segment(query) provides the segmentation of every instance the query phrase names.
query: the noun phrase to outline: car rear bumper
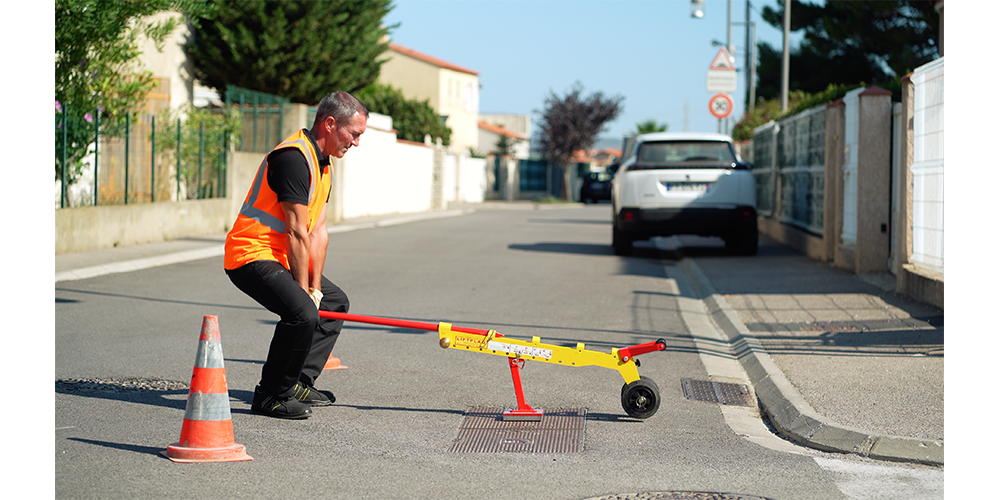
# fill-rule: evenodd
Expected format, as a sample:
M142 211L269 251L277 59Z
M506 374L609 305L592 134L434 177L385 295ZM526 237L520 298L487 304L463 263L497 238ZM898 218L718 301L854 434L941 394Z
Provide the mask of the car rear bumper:
M724 208L662 208L650 209L624 208L615 214L615 224L618 230L635 239L643 239L656 236L667 236L681 234L690 234L706 236L728 236L750 228L756 229L756 209L751 206L736 206Z

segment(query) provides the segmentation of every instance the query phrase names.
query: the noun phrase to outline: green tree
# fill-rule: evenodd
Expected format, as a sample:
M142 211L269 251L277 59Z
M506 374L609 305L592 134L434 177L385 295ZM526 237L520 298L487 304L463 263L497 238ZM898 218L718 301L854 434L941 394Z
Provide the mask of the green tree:
M504 135L500 135L497 140L494 146L495 148L494 153L501 156L509 156L513 154L515 145L520 141L518 139Z
M393 117L393 126L397 131L397 137L404 140L419 142L424 142L425 136L429 135L433 141L440 137L444 145L450 144L451 129L444 124L442 119L429 104L429 100L419 101L407 99L400 90L389 85L378 82L374 82L355 94L357 98L365 104L369 111Z
M540 133L540 145L542 152L554 166L563 167L564 179L561 196L563 200L572 200L568 163L574 152L586 148L592 144L598 133L604 130L606 123L615 119L621 111L624 97L618 96L607 98L600 92L596 92L586 97L582 95L584 88L578 81L565 96L561 97L552 92L545 100Z
M197 29L192 40L186 47L197 78L204 84L224 93L227 84L281 96L300 103L315 104L331 91L339 90L353 93L376 81L381 67L379 56L389 48L383 39L392 27L382 26L382 20L392 9L390 0L330 0L322 1L208 0L218 9L214 18Z
M939 57L940 42L939 35L940 17L935 11L933 0L907 0L873 1L828 0L822 5L792 0L791 17L791 31L804 31L804 36L799 48L790 51L789 73L789 88L809 93L823 92L831 85L851 85L859 82L887 86L919 66ZM762 101L780 96L782 59L782 47L774 48L765 42L758 45L759 56L757 95ZM783 24L783 6L776 9L765 7L762 12L763 20L781 30Z
M789 92L788 107L787 111L782 111L780 98L761 101L757 103L753 114L747 114L734 126L733 137L735 141L747 141L752 139L754 129L771 121L777 121L784 118L843 97L849 91L864 86L864 82L851 85L830 85L822 91L810 94L799 90L793 90ZM886 90L899 92L900 84L898 79L885 85Z
M668 129L668 124L664 123L660 125L655 119L651 119L644 122L636 123L636 135L645 133L666 132Z
M56 179L61 178L60 164L63 151L62 134L66 134L66 155L69 163L66 184L73 183L82 165L80 161L93 141L96 123L100 120L102 134L115 134L120 124L120 117L138 110L155 83L150 72L141 67L139 42L142 37L152 40L160 50L165 39L185 20L194 24L211 13L212 7L196 0L55 0L55 43ZM152 22L149 17L162 12L172 12L178 15Z

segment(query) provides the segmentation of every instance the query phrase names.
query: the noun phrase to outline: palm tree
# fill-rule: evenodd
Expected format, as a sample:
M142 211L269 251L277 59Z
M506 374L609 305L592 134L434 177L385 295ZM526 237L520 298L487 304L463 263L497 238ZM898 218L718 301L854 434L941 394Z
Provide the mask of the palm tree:
M640 134L658 132L665 132L668 128L668 124L664 123L659 125L653 118L644 122L638 123L636 125L636 135Z

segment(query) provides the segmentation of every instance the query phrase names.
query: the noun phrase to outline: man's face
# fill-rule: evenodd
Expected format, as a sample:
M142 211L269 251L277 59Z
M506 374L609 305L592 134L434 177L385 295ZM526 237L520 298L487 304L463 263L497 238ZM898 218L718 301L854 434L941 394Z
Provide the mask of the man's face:
M367 117L356 113L345 123L336 124L330 132L326 153L339 158L343 158L349 148L359 146L360 136L366 131Z

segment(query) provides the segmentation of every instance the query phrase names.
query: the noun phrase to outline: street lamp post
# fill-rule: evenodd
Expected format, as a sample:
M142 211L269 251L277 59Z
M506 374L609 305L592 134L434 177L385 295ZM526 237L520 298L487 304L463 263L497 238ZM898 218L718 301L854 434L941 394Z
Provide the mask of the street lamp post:
M691 17L694 18L699 18L699 19L704 17L704 0L691 0Z

